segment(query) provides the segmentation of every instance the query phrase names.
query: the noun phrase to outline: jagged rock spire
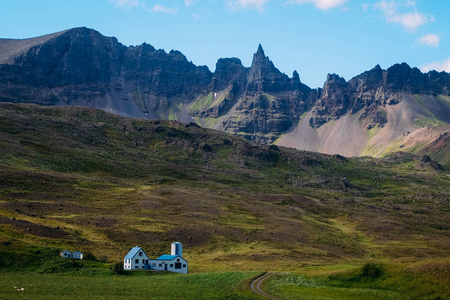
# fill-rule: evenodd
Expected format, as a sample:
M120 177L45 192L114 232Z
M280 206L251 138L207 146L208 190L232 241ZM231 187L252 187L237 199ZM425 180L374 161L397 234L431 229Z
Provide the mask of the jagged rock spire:
M300 80L298 72L295 70L293 71L293 75L292 79L297 82L297 81L300 82Z
M261 44L259 44L258 49L256 53L257 56L258 54L264 56L265 56L265 54Z
M273 68L273 65L269 58L265 56L265 54L261 44L259 44L257 52L254 54L251 68L260 68L264 66L271 65Z

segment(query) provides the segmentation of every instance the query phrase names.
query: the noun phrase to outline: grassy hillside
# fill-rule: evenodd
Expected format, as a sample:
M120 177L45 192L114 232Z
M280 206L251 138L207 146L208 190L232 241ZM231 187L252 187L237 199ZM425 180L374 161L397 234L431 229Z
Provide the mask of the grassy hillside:
M126 119L100 111L87 108L0 104L0 269L42 271L43 263L63 249L91 252L95 257L114 262L123 257L132 246L141 245L153 257L168 253L171 242L176 240L184 243L184 256L190 262L190 272L226 270L295 270L302 266L348 262L358 263L369 260L403 262L449 257L449 227L448 200L450 196L449 174L433 162L411 154L397 153L382 159L362 158L349 159L272 146L263 146L220 132L175 122Z
M278 274L264 286L266 290L282 299L368 299L396 299L446 299L450 298L449 285L449 259L432 262L428 261L410 264L406 266L402 264L392 264L386 265L375 263L368 263L361 267L349 265L340 265L324 267L314 267L304 268L302 272L288 273L284 272Z

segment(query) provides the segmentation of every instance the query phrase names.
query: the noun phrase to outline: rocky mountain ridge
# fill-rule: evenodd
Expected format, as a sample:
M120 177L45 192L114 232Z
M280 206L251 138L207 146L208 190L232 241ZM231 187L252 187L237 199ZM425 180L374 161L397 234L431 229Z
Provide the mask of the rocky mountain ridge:
M180 52L173 50L168 53L145 43L139 46L124 46L113 37L105 37L95 30L84 28L76 28L45 36L23 40L0 39L0 102L26 102L44 105L69 105L95 107L124 116L155 119L173 119L187 123L194 121L203 126L226 131L262 143L271 143L327 153L350 155L382 155L394 148L404 150L407 143L402 141L412 133L429 127L431 131L443 134L449 131L450 115L450 73L432 71L424 74L418 69L409 67L406 63L397 64L385 70L378 66L347 81L336 74L329 74L322 89L312 89L302 83L296 70L291 78L278 70L260 45L249 68L243 66L239 58L223 58L218 60L214 74L205 66L196 66ZM375 141L383 147L374 152L370 145ZM426 146L435 140L418 138ZM404 110L401 123L398 110L401 105ZM350 131L355 133L348 144Z

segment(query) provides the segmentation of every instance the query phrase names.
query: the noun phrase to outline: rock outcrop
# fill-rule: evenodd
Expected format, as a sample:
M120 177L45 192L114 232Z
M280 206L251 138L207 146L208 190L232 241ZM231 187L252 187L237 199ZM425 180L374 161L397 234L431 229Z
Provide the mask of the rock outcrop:
M252 140L264 143L271 143L283 132L289 129L294 123L308 107L308 104L313 101L309 97L313 94L310 88L300 82L298 73L295 71L292 78L280 72L265 54L260 44L257 51L254 55L251 67L246 72L246 78L241 84L245 82L245 87L242 94L240 93L235 105L234 110L219 124L218 128L234 133L242 135Z
M434 95L450 95L450 74L444 72L440 73L434 71L424 74L418 68L411 68L405 63L393 65L388 70L382 70L378 64L371 70L363 73L353 78L347 82L342 78L335 74L329 74L322 90L321 90L319 98L313 108L313 116L310 120L310 126L317 128L331 120L337 120L343 115L347 113L355 114L362 111L361 118L371 117L372 123L368 126L372 127L376 124L382 125L387 121L378 110L380 106L390 105L394 105L400 102L403 94Z

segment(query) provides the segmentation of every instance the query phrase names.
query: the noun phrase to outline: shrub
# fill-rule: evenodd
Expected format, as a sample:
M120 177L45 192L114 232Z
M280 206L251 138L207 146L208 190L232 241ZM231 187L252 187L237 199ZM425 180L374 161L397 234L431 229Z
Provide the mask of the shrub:
M99 256L99 261L102 263L107 263L108 261L108 259L106 255L103 254Z
M124 266L122 262L117 262L119 263L114 264L113 269L114 274L123 274L125 273L124 268Z
M84 255L84 259L94 261L98 261L98 259L96 258L92 252L88 251L86 251Z
M384 273L382 268L380 264L372 263L366 263L362 268L361 276L365 278L375 279L376 278L380 277Z

